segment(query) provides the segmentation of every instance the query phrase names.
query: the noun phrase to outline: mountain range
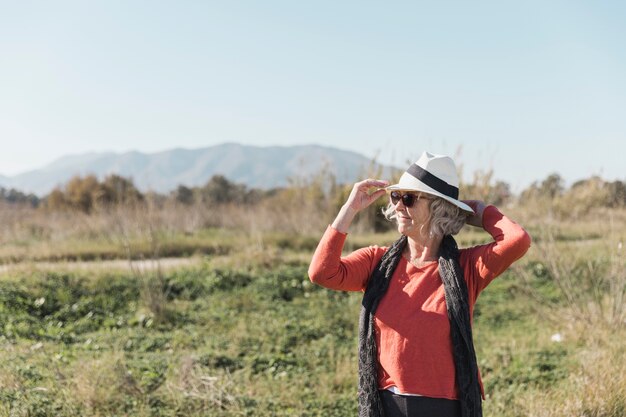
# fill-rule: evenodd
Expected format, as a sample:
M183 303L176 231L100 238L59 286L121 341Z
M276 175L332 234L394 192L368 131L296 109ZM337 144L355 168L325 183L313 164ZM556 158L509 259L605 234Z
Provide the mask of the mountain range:
M254 188L268 189L287 185L290 180L300 179L304 180L324 170L332 172L340 183L352 182L365 176L372 165L372 160L357 153L330 147L314 145L258 147L231 143L226 143L214 146L196 149L184 149L180 148L154 153L145 153L134 151L123 153L88 153L61 157L43 168L8 177L0 175L0 186L42 196L47 194L56 187L62 187L72 176L93 174L101 179L110 174L115 174L132 179L135 185L142 191L152 190L161 193L167 193L182 184L189 187L203 185L214 175L220 174L232 181ZM388 175L396 168L386 166L374 165Z

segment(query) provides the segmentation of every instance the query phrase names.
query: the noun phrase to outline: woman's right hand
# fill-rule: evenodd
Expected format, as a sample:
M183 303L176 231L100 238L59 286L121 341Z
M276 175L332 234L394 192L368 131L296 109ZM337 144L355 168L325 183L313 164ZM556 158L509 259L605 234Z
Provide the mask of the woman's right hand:
M388 181L372 179L368 179L355 183L351 192L345 204L348 207L356 213L366 208L379 198L385 194L386 192L384 188L389 185ZM378 188L375 192L370 192L371 188Z
M346 202L343 206L332 224L333 228L342 233L346 233L350 224L358 212L364 209L387 192L382 188L389 185L388 181L368 179L355 184ZM371 193L370 192L371 188L380 188Z

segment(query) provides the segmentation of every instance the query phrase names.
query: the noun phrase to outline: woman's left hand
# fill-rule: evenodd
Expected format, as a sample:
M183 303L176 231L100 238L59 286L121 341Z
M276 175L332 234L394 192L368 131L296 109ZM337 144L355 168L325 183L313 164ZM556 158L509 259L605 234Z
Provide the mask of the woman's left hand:
M474 210L474 214L467 217L466 223L478 227L483 227L482 220L483 216L483 212L486 206L484 202L480 200L461 200L466 204Z

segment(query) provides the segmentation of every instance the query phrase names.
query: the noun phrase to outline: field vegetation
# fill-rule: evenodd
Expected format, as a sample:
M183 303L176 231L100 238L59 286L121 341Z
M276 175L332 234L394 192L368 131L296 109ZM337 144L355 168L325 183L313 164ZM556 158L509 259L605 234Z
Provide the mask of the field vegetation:
M180 187L169 196L138 192L128 178L112 177L102 180L77 177L41 200L12 189L0 192L0 361L0 416L356 416L356 343L360 294L331 292L309 283L306 270L316 243L346 197L351 186L337 184L328 172L308 180L294 179L290 187L277 190L252 190L216 176L203 187ZM595 177L566 187L556 173L513 196L506 184L494 181L492 172L481 172L464 182L465 197L493 202L530 232L534 243L527 255L489 286L477 303L474 324L477 354L486 389L485 416L546 416L623 417L626 413L626 248L626 188L621 181L607 182ZM349 236L345 251L371 244L385 245L395 240L394 228L379 215L382 201L358 219ZM489 241L484 231L464 229L458 238L461 247ZM190 261L169 264L166 257Z

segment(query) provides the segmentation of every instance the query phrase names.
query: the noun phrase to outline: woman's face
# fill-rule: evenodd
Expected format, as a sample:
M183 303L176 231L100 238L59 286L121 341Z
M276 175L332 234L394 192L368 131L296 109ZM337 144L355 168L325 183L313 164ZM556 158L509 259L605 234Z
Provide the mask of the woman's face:
M406 194L413 194L415 197L412 205L408 208L404 202L407 198L399 198L394 206L396 214L396 220L399 233L408 236L419 236L417 235L427 236L429 228L430 204L433 198L425 194L413 192L402 192L398 191L394 193L393 197ZM390 201L394 203L395 198Z

